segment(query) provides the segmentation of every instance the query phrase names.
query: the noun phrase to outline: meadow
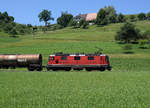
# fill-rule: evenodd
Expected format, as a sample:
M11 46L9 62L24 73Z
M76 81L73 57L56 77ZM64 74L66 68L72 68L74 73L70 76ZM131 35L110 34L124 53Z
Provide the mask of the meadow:
M112 68L112 71L99 72L99 71L86 72L85 70L80 72L76 71L67 72L63 71L55 72L43 70L42 72L28 72L27 69L18 69L14 70L10 69L6 70L0 70L0 107L3 108L34 108L39 108L43 107L54 108L64 108L68 107L87 108L100 108L98 107L107 108L113 107L126 108L150 108L149 100L150 102L150 73L150 45L148 49L140 49L138 44L133 44L133 54L124 54L122 48L125 44L118 44L114 39L116 32L122 24L111 24L103 27L91 26L90 25L89 29L75 29L67 28L59 30L53 31L49 31L45 33L41 32L29 35L24 35L17 38L8 37L7 34L0 33L0 54L32 54L41 53L43 56L43 65L47 65L48 55L58 52L71 53L92 53L97 52L99 48L103 49L102 53L109 55ZM150 21L139 21L134 23L142 32L150 28Z

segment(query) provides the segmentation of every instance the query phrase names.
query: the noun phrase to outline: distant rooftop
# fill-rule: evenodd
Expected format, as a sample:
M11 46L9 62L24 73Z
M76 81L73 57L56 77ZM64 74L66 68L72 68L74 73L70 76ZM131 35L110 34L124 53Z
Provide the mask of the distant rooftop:
M89 13L88 15L87 13L86 20L87 21L92 21L96 19L97 15L97 13Z
M80 14L75 17L75 19L80 19L78 20L85 19L87 21L92 21L96 19L97 15L97 13L90 13L86 14Z

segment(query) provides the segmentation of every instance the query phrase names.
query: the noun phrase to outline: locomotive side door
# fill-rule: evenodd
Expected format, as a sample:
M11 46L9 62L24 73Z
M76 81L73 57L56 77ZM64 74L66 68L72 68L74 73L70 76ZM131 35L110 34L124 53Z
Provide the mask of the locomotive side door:
M104 56L100 56L100 64L104 64L103 57Z

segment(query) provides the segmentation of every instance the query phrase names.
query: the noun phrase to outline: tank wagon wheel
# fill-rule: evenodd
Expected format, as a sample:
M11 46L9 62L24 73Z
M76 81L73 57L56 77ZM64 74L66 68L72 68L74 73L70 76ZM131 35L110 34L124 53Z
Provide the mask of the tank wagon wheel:
M34 71L34 68L32 68L28 67L29 72L30 71Z
M42 70L41 66L40 68L35 69L38 71L42 71Z
M50 71L50 68L47 68L47 71Z
M17 67L13 66L9 68L14 69Z
M4 69L8 69L10 67L8 66L3 66Z

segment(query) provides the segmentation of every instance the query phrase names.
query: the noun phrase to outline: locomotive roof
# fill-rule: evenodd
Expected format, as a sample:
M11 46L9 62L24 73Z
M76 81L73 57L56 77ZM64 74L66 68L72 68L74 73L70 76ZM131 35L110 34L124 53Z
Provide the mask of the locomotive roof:
M57 54L53 54L49 56L107 56L104 54L85 54L79 53L69 54L59 53L55 53Z

